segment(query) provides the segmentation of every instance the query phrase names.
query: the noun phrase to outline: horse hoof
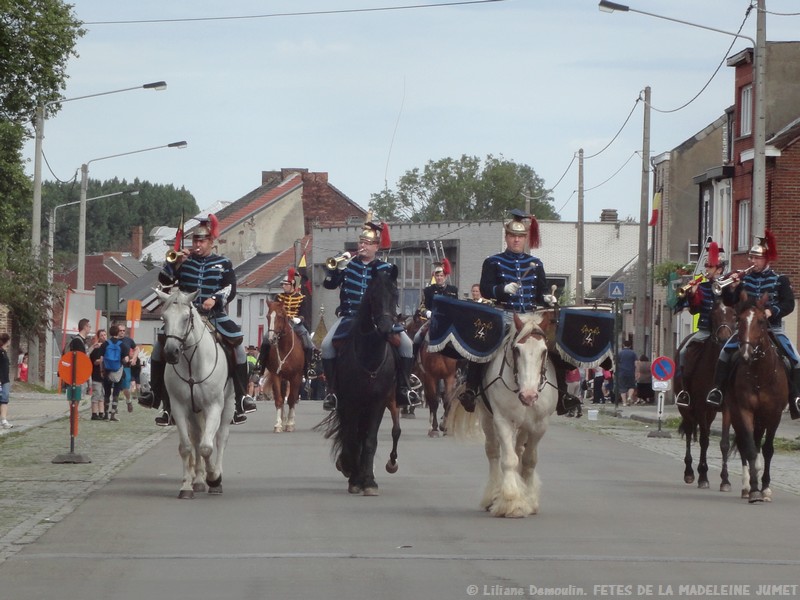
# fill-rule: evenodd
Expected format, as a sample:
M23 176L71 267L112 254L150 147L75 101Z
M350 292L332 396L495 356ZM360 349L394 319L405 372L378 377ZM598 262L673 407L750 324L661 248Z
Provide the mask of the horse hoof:
M731 486L728 482L728 484L720 484L720 492L730 492L731 490Z
M285 429L286 432L294 432L295 430L295 426L293 425L288 425Z
M396 462L388 461L385 468L388 473L393 474L397 472L399 467L398 463Z
M362 495L372 497L381 495L377 487L368 487L370 488L365 488Z
M192 488L193 492L196 492L201 493L206 491L206 487L205 484L198 482L194 483L193 482Z
M275 426L273 430L274 433L279 433L283 432L283 431L282 427L278 426Z
M698 489L709 489L709 482L705 481L702 481L698 482Z
M359 486L352 484L351 483L348 487L348 493L353 494L358 494L362 493L362 488Z
M763 502L764 498L760 491L753 491L749 493L748 502L752 504L754 503Z
M178 499L194 499L194 492L191 490L185 490L181 489L178 495Z
M438 438L439 436L439 431L437 430L430 430L428 433L428 437L433 438Z
M766 488L762 490L762 493L764 502L771 502L772 500L772 491L770 488Z
M687 484L693 484L695 479L693 475L688 475L684 477L684 482Z
M222 476L221 474L217 479L213 480L206 480L207 485L211 488L216 488L221 486Z
M221 485L221 484L214 487L209 487L208 494L211 495L220 495L223 493L223 489Z
M743 499L749 499L749 492L746 490L742 490L741 493L740 497Z

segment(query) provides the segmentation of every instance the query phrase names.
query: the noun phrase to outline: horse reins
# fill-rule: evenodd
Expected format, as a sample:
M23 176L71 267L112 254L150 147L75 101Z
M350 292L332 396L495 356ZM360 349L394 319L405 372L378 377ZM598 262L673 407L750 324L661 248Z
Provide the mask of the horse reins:
M286 328L291 327L289 324L288 317L285 317L285 321L284 326L281 331L274 329L269 329L268 332L274 332L276 339L275 347L278 360L278 367L274 374L280 374L285 363L291 355L295 345L295 340L296 336L292 335L291 338L291 345L285 356L281 359L279 345L281 339L284 337Z

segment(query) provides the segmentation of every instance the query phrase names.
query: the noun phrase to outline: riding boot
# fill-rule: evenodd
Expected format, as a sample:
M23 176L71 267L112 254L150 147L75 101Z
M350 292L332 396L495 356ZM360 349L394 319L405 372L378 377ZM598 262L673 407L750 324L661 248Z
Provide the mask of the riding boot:
M792 420L797 420L800 416L800 365L795 367L790 371L789 384L790 389L789 400L789 411Z
M414 357L399 357L399 361L398 384L396 396L397 405L402 407L407 406L413 407L421 405L419 394L412 388L411 381L411 371L413 367Z
M305 373L306 377L310 379L316 376L316 372L314 370L312 365L314 364L313 357L314 349L313 347L305 350L304 367L303 372Z
M166 395L164 387L164 376L166 363L158 361L151 361L150 386L148 393L139 395L138 402L142 407L158 409L161 404L164 396Z
M270 346L269 342L264 338L260 347L258 359L257 363L259 366L259 372L262 376L265 371L266 371Z
M412 351L412 355L414 359L417 359L419 352L421 344L415 341L413 342Z
M731 361L718 360L715 370L714 383L714 387L708 394L706 400L707 403L717 408L721 408L723 397L722 389L728 379L731 368Z
M328 392L323 403L323 410L332 411L336 409L337 399L334 389L334 371L335 359L322 358L323 370L325 376Z
M558 393L558 399L556 409L557 415L563 415L568 413L581 404L580 399L567 391L566 374L567 364L563 360L553 359L551 354L551 362L553 362L556 374Z
M483 372L482 364L469 361L467 365L466 381L465 390L459 395L459 399L464 409L468 412L473 412L475 408L476 397L480 392L481 383Z
M241 424L247 420L246 413L253 412L258 409L252 397L246 394L246 388L248 376L246 363L236 365L234 374L232 378L234 385L234 391L236 400L235 405L235 411L232 419L231 424Z

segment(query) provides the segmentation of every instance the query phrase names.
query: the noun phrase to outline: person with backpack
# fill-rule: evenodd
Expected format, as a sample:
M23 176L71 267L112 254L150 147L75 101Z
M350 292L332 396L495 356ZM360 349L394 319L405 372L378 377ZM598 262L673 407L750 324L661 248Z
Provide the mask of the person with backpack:
M117 412L118 398L122 388L124 377L123 360L129 357L123 357L123 345L122 336L118 325L111 325L108 331L109 337L100 347L102 358L102 368L104 392L105 420L118 422Z

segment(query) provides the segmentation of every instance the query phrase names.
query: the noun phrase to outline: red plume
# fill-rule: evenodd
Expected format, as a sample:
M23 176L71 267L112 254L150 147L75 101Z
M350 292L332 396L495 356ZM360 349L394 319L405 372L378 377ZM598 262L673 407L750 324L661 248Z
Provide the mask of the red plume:
M450 261L445 257L442 262L442 266L444 275L448 276L452 273L452 269Z
M719 247L717 243L712 241L709 245L708 252L708 256L707 263L710 265L715 267L719 265Z
M296 276L296 272L294 268L290 266L287 273L287 278L292 282L293 286L295 281Z
M214 214L209 214L209 221L211 237L214 239L217 239L219 232L219 222L217 218Z
M379 249L384 250L391 248L391 241L389 229L389 225L383 222L381 224L382 227L380 237L380 242Z
M777 260L778 256L776 240L773 234L770 230L765 230L766 256L767 262L771 262Z
M529 230L529 246L532 248L538 248L540 244L540 239L539 226L538 222L535 217L536 216L531 215L530 218L531 222Z

